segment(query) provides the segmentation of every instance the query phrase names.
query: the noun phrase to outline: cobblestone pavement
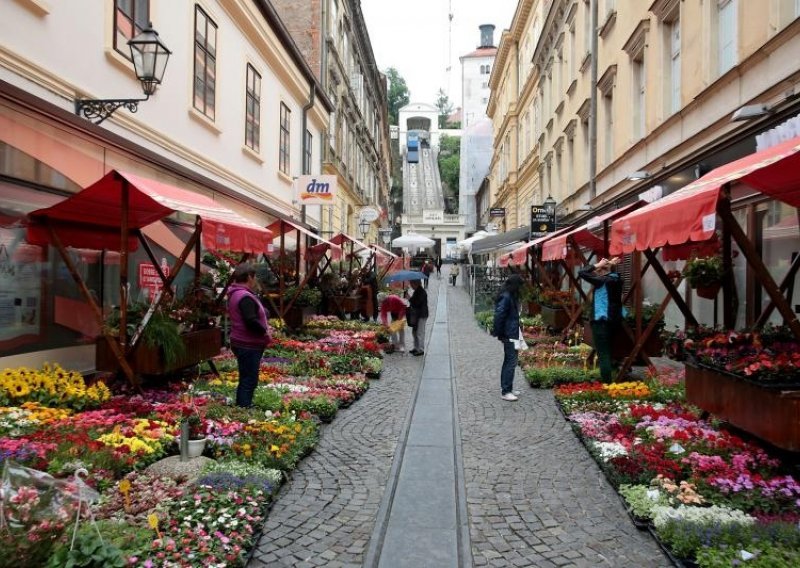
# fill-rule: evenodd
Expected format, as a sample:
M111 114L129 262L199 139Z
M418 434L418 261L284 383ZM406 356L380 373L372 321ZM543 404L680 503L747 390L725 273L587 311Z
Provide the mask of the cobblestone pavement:
M298 566L355 567L362 564L388 479L394 453L422 370L423 358L393 353L385 358L382 379L371 381L369 390L349 408L341 410L331 424L322 426L320 440L312 454L303 460L292 474L290 481L282 488L263 528L263 533L248 567ZM429 290L431 315L436 311L437 282L432 282ZM412 345L411 332L406 330L406 344ZM427 332L429 338L434 318L429 318Z
M521 391L520 401L512 403L500 400L499 374L503 351L496 339L478 329L464 288L448 293L451 351L455 370L472 553L474 566L597 567L603 566L641 568L672 566L648 533L638 531L629 520L619 499L593 460L575 437L557 408L552 392L530 389L518 369L515 388Z

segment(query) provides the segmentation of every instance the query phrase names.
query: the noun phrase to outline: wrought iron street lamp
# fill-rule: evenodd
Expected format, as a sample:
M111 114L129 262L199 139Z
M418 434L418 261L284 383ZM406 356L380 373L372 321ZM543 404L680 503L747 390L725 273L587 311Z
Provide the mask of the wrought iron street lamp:
M555 199L549 194L547 198L543 204L548 213L548 215L552 217L553 221L553 225L554 231L557 227L556 220L556 209L557 203Z
M359 229L361 234L362 240L366 238L367 234L369 231L371 223L365 220L361 220L359 223Z
M388 246L391 242L392 238L392 233L393 229L389 227L383 228L378 229L381 238L383 243Z
M160 39L158 34L149 23L147 28L128 42L136 76L141 83L145 97L141 99L79 99L75 101L75 113L91 120L98 119L94 124L99 124L114 113L119 107L124 107L133 113L138 112L138 103L149 99L163 79L166 66L171 52Z

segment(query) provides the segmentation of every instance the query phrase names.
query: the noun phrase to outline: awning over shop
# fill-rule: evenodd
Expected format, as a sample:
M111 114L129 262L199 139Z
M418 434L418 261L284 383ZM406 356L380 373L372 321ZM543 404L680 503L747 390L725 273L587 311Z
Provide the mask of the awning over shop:
M352 247L351 254L355 254L364 249L370 249L370 246L344 233L340 233L329 240L340 247L340 252L344 251L344 243L352 243ZM334 259L338 259L339 255L334 253Z
M487 254L512 244L528 239L530 235L530 228L526 226L522 226L505 232L480 239L472 244L471 254Z
M102 178L78 193L53 206L30 213L31 223L28 229L28 241L37 244L47 244L50 239L47 229L41 222L46 220L57 230L59 238L65 246L102 249L118 249L120 244L120 227L124 209L123 190L128 187L127 221L129 230L142 228L175 212L199 216L202 220L202 245L209 250L228 250L255 253L266 252L272 233L203 195L130 173L111 170ZM135 250L135 239L129 239L129 250Z
M602 230L605 222L614 220L642 206L645 202L637 201L637 202L592 218L583 225L570 231L552 238L542 245L542 261L548 261L559 260L567 257L570 240L579 246L588 248L598 255L602 255L604 251L604 239L595 235L592 231L598 229Z
M335 249L341 249L339 245L325 239L319 235L301 226L286 220L278 219L266 227L275 237L297 230L297 231L318 241L319 241L318 245L326 245L330 248Z
M715 169L698 180L664 198L626 215L612 223L611 255L658 247L668 244L676 245L691 241L706 241L715 233L717 204L722 186L731 182L740 182L793 206L800 206L800 178L797 174L800 169L800 136L778 145L745 157Z
M509 264L516 265L521 265L525 263L529 248L541 245L547 241L570 230L572 227L566 227L544 236L529 242L518 248L508 253L501 256L498 261L498 265L502 267L508 266Z

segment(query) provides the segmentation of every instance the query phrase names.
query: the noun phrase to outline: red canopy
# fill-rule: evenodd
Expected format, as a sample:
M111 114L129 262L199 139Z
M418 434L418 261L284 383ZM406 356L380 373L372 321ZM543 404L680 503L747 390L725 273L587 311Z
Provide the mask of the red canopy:
M286 220L278 219L266 228L275 236L284 234L295 230L319 241L318 245L314 245L315 247L326 248L340 249L339 245L327 240L326 240L317 234L301 226ZM320 245L327 245L327 247L320 247Z
M122 197L123 183L128 182L128 229L139 229L177 211L202 217L202 244L206 249L257 253L266 252L272 233L203 195L129 173L111 170L103 178L76 194L53 206L30 213L31 223L28 229L28 242L36 244L48 244L50 240L46 227L36 221L45 219L51 221L64 245L77 247L101 249L118 249L123 208ZM129 240L129 250L135 250L137 242Z
M529 242L514 250L499 257L498 264L501 267L505 267L511 264L521 265L525 263L528 249L532 247L537 246L555 237L564 233L570 229L568 228L564 228Z
M800 206L800 136L765 150L758 152L717 168L696 181L668 196L633 212L615 221L613 225L610 250L612 254L628 253L633 251L659 247L668 244L676 245L691 241L705 241L715 233L717 203L722 185L735 181L746 184L761 192L796 207Z
M354 253L359 251L363 249L370 249L369 245L366 244L344 233L339 233L331 239L331 242L336 244L340 246L347 242L351 242L355 245L358 245L353 250ZM340 255L334 254L334 259L338 260L339 256Z
M637 202L589 219L586 224L551 239L542 246L542 261L548 261L557 260L566 258L571 239L579 246L587 247L597 254L604 254L604 240L594 234L592 230L599 227L601 229L604 222L618 218L641 206L643 202L638 200Z

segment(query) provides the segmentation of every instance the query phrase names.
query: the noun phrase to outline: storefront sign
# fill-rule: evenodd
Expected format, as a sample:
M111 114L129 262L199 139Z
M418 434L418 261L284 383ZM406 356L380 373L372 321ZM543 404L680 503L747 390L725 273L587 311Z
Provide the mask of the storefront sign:
M138 285L140 289L147 289L149 298L152 300L155 296L157 292L163 288L163 282L156 268L150 263L140 263L138 269ZM161 268L165 277L169 277L170 273L170 268L165 259L162 259Z
M359 222L364 221L371 223L377 220L380 216L380 212L376 208L372 207L363 207L359 212Z
M430 224L439 223L443 223L444 219L444 210L423 210L423 217L422 222Z
M497 207L492 207L494 208L490 208L489 213L490 218L503 217L505 217L505 208Z
M299 176L294 182L296 201L302 205L332 205L337 192L337 177L334 175L307 175L305 176Z
M551 232L555 231L555 208L542 205L533 205L531 208L531 237L542 237Z

